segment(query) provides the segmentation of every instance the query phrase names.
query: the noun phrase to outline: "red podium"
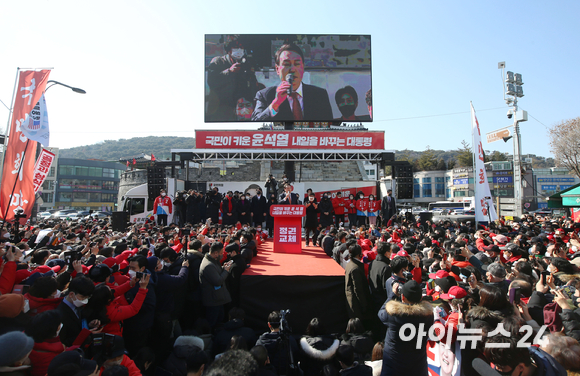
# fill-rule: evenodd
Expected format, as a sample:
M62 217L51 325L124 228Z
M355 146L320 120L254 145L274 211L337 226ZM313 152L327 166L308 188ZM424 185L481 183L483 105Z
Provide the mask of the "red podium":
M270 214L274 219L274 253L301 253L302 248L301 243L301 237L302 219L305 215L305 205L272 205L270 208Z

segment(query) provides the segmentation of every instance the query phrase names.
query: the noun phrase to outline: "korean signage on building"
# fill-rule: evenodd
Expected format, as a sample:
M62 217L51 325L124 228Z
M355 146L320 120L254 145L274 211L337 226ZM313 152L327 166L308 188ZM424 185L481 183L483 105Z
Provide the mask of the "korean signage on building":
M576 182L574 178L539 178L536 180L540 183L559 183L561 182L572 183Z
M363 149L384 150L384 132L380 131L343 132L321 131L217 131L201 130L196 132L196 149L288 149L292 150L311 149L329 149L333 150L340 149Z

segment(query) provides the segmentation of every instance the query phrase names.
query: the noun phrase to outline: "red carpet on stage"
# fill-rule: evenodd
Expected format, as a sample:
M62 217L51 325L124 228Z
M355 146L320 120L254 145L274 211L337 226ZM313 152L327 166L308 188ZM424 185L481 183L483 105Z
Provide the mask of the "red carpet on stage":
M273 253L273 241L269 241L258 246L258 255L252 259L251 265L242 276L241 283L241 305L246 313L245 324L256 330L264 332L268 330L267 319L269 312L290 309L291 313L287 317L288 323L295 333L304 333L308 324L312 318L318 317L326 328L329 333L341 333L345 331L348 320L344 287L344 270L332 258L328 257L320 247L305 247L303 242L302 254Z
M312 246L306 247L304 242L302 242L302 254L273 253L273 241L268 241L259 246L258 257L252 259L251 267L246 270L244 275L251 275L255 276L260 275L295 276L340 276L344 277L344 269L331 258L327 256L321 248Z

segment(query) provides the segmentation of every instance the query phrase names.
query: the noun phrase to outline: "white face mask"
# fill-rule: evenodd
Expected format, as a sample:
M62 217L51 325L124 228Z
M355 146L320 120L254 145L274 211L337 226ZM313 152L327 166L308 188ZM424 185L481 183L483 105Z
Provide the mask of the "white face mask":
M166 193L161 193L161 196L166 196Z
M375 199L373 198L369 198L370 201L373 201Z
M262 229L261 228L257 228L257 231L261 231Z
M245 231L249 228L246 226L244 226L243 229Z
M83 300L78 300L80 299L76 298L76 294L75 296L75 300L73 301L73 305L75 305L75 307L81 307L87 304L89 300L90 299L86 298Z
M314 197L310 197L309 200L310 201L314 201Z
M162 268L163 267L168 267L172 264L171 263L163 261L161 261Z
M60 297L61 295L61 291L59 290L57 290L55 294L54 293L53 298L55 298L55 299Z
M26 313L30 310L29 302L26 298L24 301L24 303L23 312Z
M130 270L129 269L128 274L131 278L135 278L136 276L136 272L132 270Z
M232 57L238 60L242 58L244 55L244 49L237 48L233 48L231 53Z

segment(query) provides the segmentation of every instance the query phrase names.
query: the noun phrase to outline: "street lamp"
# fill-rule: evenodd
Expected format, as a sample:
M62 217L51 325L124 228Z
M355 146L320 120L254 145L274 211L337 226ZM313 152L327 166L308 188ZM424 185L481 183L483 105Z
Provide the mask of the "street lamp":
M86 94L86 91L82 89L70 86L57 81L51 80L50 80L46 82L48 84L52 83L53 84L47 87L46 86L45 92L51 87L55 85L60 85L69 88L73 91L77 93L84 94Z
M522 205L523 196L522 191L521 158L521 138L519 124L521 122L527 121L527 111L523 110L519 111L517 105L518 99L524 96L522 87L523 83L521 74L508 71L504 76L505 62L500 62L497 67L502 70L502 78L505 77L504 84L504 99L507 105L512 107L507 114L508 119L514 118L513 125L514 129L513 144L514 150L513 167L514 183L515 216L521 217L523 212ZM510 139L506 137L504 142Z

